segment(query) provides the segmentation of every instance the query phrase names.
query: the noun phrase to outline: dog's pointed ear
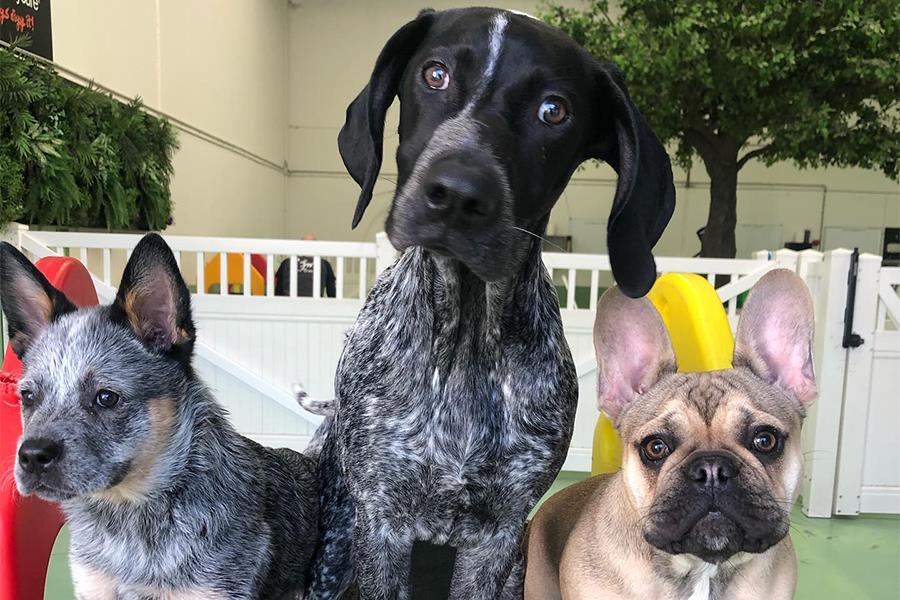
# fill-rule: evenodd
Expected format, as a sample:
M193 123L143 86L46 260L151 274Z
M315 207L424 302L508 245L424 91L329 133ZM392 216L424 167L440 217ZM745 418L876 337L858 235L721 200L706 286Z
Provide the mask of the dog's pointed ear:
M733 365L737 367L743 366L749 368L764 381L776 385L797 402L802 414L814 400L817 394L814 370L812 346L814 337L814 310L812 298L804 281L793 272L785 269L776 269L765 274L752 288L748 299L742 309L737 332Z
M622 76L616 65L604 64L596 68L595 81L605 105L598 110L610 113L613 122L605 122L597 129L596 138L590 149L590 157L604 160L614 168L618 175L618 182L607 227L607 242L612 270L618 285L625 294L631 297L640 297L648 292L656 279L656 267L652 250L672 216L675 204L675 193L671 164L668 154L629 96Z
M403 26L388 40L378 57L368 84L348 107L345 122L338 136L339 152L350 175L361 188L360 194L352 222L353 229L358 225L372 197L373 190L382 164L385 116L396 95L408 62L423 40L435 18L435 12L423 9L416 18Z
M196 334L191 315L189 291L179 271L173 253L160 235L152 233L143 237L134 249L125 269L116 298L112 306L113 318L129 327L147 348L153 352L164 353L176 350L190 352Z
M598 303L593 335L598 367L598 406L617 424L623 412L637 398L656 384L663 375L676 371L676 359L670 339L661 317L650 301L645 298L629 298L616 287L607 290Z
M29 348L43 330L59 316L76 310L76 306L67 299L62 292L53 287L39 270L18 250L8 242L0 242L0 304L6 317L8 332L11 348L19 358L23 358Z

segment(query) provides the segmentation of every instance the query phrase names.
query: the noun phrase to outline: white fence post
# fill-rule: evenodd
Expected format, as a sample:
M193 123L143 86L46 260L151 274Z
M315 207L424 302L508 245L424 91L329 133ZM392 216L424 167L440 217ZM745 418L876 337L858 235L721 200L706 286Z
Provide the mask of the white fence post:
M788 269L795 272L797 271L798 257L798 252L784 248L783 248L776 251L774 259L778 268Z
M398 253L395 248L391 244L386 232L380 232L375 235L376 253L376 277L394 263L398 257Z
M16 223L10 223L4 228L0 230L0 241L6 241L19 248L21 247L21 235L29 230L27 225Z
M814 345L815 368L819 397L809 411L801 436L805 472L801 485L802 507L805 514L812 517L830 517L832 513L835 485L836 468L847 352L842 346L844 311L846 301L847 281L851 253L843 248L826 253L824 261L815 268L821 279L818 283L819 294L815 298L816 327Z
M823 253L812 249L808 249L800 252L799 254L797 274L809 284L809 269L811 264L822 262L824 255Z
M857 273L856 294L852 330L863 338L863 345L848 350L836 477L834 514L853 515L860 513L860 495L863 483L863 470L869 407L879 289L879 274L882 257L864 253L859 258Z

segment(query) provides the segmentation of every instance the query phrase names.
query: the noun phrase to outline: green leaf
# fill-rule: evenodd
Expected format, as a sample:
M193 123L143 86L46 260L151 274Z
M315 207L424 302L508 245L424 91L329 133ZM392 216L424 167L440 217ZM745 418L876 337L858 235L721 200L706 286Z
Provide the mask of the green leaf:
M172 172L172 156L177 146L174 129L168 122L144 113L139 99L123 104L96 90L80 86L60 77L51 69L17 52L15 43L11 48L0 47L0 227L12 219L32 223L70 227L102 227L110 229L164 229L172 210L169 183Z

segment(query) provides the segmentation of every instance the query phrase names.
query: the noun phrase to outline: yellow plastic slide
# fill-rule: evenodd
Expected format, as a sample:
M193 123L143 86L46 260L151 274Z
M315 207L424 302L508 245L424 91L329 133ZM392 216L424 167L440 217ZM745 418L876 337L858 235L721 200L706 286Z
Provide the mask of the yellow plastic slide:
M705 371L731 368L734 342L725 310L713 286L704 278L695 274L671 273L659 278L647 296L660 313L669 332L680 371ZM601 414L595 427L592 457L592 475L618 471L621 465L622 445L616 430L606 415Z

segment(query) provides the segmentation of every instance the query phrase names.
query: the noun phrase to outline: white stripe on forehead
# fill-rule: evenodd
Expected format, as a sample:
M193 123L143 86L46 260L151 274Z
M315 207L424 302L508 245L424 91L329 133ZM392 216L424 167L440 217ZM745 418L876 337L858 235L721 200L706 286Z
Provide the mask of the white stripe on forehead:
M490 42L489 54L483 75L482 84L485 87L489 84L494 75L503 43L505 31L508 24L508 16L504 13L499 13L492 18L492 24L490 32Z
M539 20L538 18L533 15L529 13L513 9L510 9L507 11L513 14L525 17L535 20Z
M509 21L506 13L501 12L492 17L489 33L489 52L481 78L476 91L472 96L462 112L467 113L473 109L477 101L483 96L494 77L502 48L505 35L505 31Z

